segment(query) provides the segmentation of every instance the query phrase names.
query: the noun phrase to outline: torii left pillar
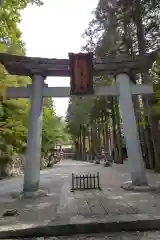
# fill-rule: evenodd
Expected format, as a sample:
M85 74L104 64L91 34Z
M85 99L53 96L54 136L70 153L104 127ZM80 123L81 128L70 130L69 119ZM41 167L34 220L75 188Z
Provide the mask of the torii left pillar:
M29 121L28 136L28 140L26 158L24 172L24 179L23 192L24 194L30 192L35 192L39 190L40 176L40 168L41 150L42 128L42 120L43 98L43 94L44 82L45 78L43 74L42 74L38 72L32 75L31 95L30 96L30 112Z

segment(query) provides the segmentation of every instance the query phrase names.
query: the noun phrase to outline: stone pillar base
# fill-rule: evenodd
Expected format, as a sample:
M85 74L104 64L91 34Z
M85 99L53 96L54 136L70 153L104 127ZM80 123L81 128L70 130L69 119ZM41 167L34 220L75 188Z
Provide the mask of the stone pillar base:
M131 181L127 181L129 182L126 182L120 187L124 189L124 190L131 191L143 192L154 191L160 191L160 186L155 184L156 185L151 185L139 186L133 185Z
M23 193L25 192L18 193L14 192L15 193L11 193L11 197L15 199L28 199L26 198L31 199L33 199L46 196L48 195L48 192L45 190L39 190L35 192L27 192Z

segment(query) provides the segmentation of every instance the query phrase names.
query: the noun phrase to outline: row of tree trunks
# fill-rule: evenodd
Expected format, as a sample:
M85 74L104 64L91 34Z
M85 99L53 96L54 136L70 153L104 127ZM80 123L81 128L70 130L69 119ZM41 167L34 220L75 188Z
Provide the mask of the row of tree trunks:
M158 131L158 125L154 116L147 114L146 113L149 106L148 97L142 97L143 103L143 107L144 107L143 111L140 111L140 104L139 100L137 96L134 96L133 99L137 121L139 133L139 136L141 144L142 152L145 164L148 169L155 169L155 171L160 172L160 150L159 146L160 140L160 131ZM138 48L139 54L145 54L146 50L146 46L144 33L144 29L142 17L143 6L140 0L135 0L134 4L135 4L134 20L137 31L136 33L137 37ZM125 41L126 49L126 53L130 54L134 54L133 40L130 34L130 26L128 23L128 19L124 18L123 26L124 28L125 36L129 36L123 41ZM148 83L152 80L149 79L149 72L147 71L142 74L141 73L141 78L139 80L141 79L142 83ZM136 76L131 76L134 83L135 81L136 83Z
M107 156L111 154L113 159L114 157L114 162L122 164L123 162L124 157L123 150L122 138L121 129L121 121L119 109L118 99L112 96L111 100L112 110L111 115L105 114L104 113L99 117L95 120L91 126L80 126L80 133L79 135L76 149L77 153L77 157L75 158L82 160L91 160L95 159L95 155L97 154L101 154L103 149ZM112 119L112 122L109 120Z
M81 160L94 160L97 153L101 154L102 149L109 155L113 155L114 162L122 164L124 159L123 151L124 147L122 141L121 125L121 121L119 109L118 99L112 96L111 102L112 106L111 111L112 109L111 116L104 115L93 122L92 126L80 126L80 132L77 143L75 144L76 148L76 159ZM135 112L137 119L140 140L145 164L148 169L156 169L156 172L160 170L159 158L160 154L156 151L158 147L159 149L160 131L154 131L154 138L146 138L146 134L153 136L153 127L158 130L158 119L152 118L152 123L154 120L154 126L145 125L145 127L141 124L144 120L140 110L138 97L134 96L133 99L135 110ZM112 123L109 122L109 119L112 119Z
M78 160L94 160L96 155L97 154L101 154L103 149L106 153L111 152L110 145L111 147L111 137L108 124L107 123L107 118L106 116L102 116L102 118L98 118L91 126L80 126L79 136L78 137L76 142L75 143L75 158Z
M79 159L85 160L89 159L90 160L95 159L95 155L97 154L101 154L103 149L107 156L112 154L115 163L123 163L124 156L123 155L123 146L122 142L121 125L121 121L119 109L118 99L114 97L113 96L111 100L112 108L111 116L107 116L109 115L103 113L101 117L99 117L95 120L91 126L80 126L80 134L78 140L78 146L76 149L79 153L77 154ZM110 117L112 118L112 122L110 124Z
M151 118L152 127L151 128L153 139L154 156L155 157L154 159L155 161L154 168L156 172L160 172L160 146L159 148L160 144L160 134L159 121L158 117L152 115Z
M155 169L156 171L160 172L159 165L160 158L158 157L160 153L160 149L157 143L159 139L159 134L158 127L159 126L154 123L156 122L154 118L156 116L150 116L150 114L147 110L149 106L149 98L145 96L141 98L143 99L144 111L145 127L143 133L144 131L144 139L146 148L145 149L145 161L147 168L151 169ZM135 21L137 29L137 38L139 54L145 54L146 52L146 45L144 31L144 27L142 17L143 6L140 0L135 0L135 10L136 8L135 15ZM147 71L142 74L141 79L142 77L142 83L148 83L150 82L149 75L149 71Z
M91 126L80 126L80 132L77 143L75 144L76 148L76 159L81 160L94 160L97 153L101 154L102 149L109 155L113 154L113 159L115 163L119 163L122 164L124 159L123 149L124 147L122 141L121 125L121 121L119 109L118 99L112 96L111 102L112 106L111 111L111 116L104 116L97 118ZM146 124L146 118L144 116L142 111L140 111L140 103L138 97L134 95L133 100L139 133L142 151L146 168L150 169L154 169L158 172L160 172L160 160L159 162L160 157L159 144L160 140L159 119L155 117L151 116L152 118L152 125ZM110 123L110 119L113 121ZM145 136L147 132L147 137ZM145 124L141 124L144 122Z

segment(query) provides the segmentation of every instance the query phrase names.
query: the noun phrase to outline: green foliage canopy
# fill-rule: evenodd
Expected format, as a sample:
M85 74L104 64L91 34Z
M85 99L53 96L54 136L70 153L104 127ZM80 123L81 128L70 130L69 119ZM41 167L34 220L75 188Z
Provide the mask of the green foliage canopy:
M11 156L15 153L20 153L24 154L26 150L27 141L28 125L28 120L29 114L30 104L28 99L17 99L5 100L3 97L4 92L2 91L8 86L16 87L21 86L25 86L31 82L30 78L26 77L12 76L8 74L2 65L0 65L0 132L0 156L7 154ZM9 0L5 0L0 8L0 52L4 52L12 54L25 55L25 45L21 39L21 32L18 24L20 23L21 19L20 11L27 7L28 2L29 3L35 4L40 7L43 3L39 0L31 0L33 1L25 0L15 1ZM53 149L56 143L68 141L69 137L65 131L65 123L61 119L57 118L53 105L52 99L48 97L44 106L43 117L42 144L42 148L43 156L47 155L49 150L50 151Z

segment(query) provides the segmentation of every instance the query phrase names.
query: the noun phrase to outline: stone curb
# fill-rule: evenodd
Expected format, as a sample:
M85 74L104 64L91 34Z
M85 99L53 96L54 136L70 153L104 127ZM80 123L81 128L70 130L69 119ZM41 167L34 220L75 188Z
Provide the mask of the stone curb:
M136 186L132 185L132 182L130 181L126 182L120 187L123 189L129 191L145 192L159 192L160 190L160 186L157 184L153 185L141 186Z
M106 232L137 231L143 231L160 230L160 216L153 216L145 214L136 214L134 215L126 215L112 216L107 219L86 219L79 221L75 221L75 223L64 224L60 224L56 225L53 223L36 225L36 224L23 224L18 223L17 226L4 226L5 230L3 230L3 226L1 224L0 231L0 239L28 238L37 237L65 236L69 235L82 234L89 234Z

